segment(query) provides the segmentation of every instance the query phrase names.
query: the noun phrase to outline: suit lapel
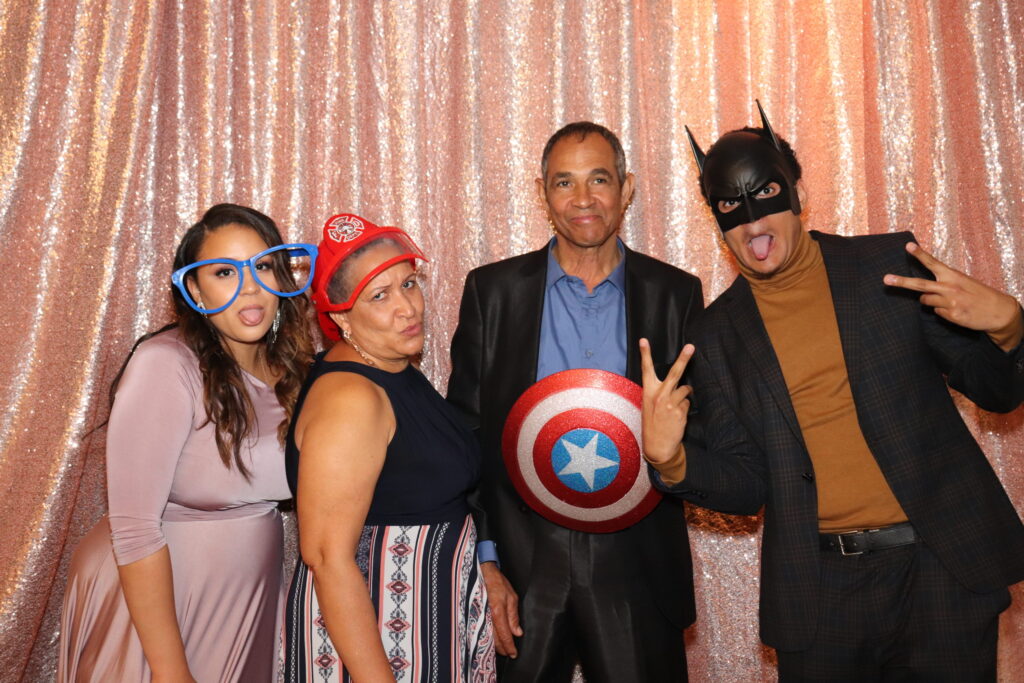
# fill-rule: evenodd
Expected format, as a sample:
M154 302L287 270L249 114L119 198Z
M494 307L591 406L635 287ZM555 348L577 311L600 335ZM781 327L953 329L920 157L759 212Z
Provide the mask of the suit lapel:
M516 277L509 278L508 285L510 290L506 305L498 318L503 324L503 344L508 353L502 355L508 368L508 377L521 378L521 386L517 387L516 397L534 383L536 378L547 266L547 246L527 255Z
M726 298L726 310L737 337L746 348L748 355L795 437L803 444L803 437L779 363L749 285L743 277L739 276L734 283L722 296ZM738 372L746 371L741 365L737 365Z
M646 304L649 299L645 290L646 281L635 272L633 252L626 246L624 253L625 265L625 284L626 346L627 356L626 377L632 381L640 383L641 379L639 349L637 345L640 334L639 330L653 329L646 321L647 310Z
M852 391L857 384L854 375L860 365L855 362L860 348L860 307L857 300L857 289L859 282L859 272L856 259L852 257L851 250L843 247L835 236L819 233L812 230L811 235L820 245L829 283L838 326L842 349L848 377Z

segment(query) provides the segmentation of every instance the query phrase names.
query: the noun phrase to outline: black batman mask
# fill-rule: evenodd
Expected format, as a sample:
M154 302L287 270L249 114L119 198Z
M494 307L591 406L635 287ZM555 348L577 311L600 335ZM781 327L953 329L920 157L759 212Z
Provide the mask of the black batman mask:
M700 182L709 203L723 233L737 226L753 222L764 216L791 210L798 215L801 211L793 170L783 154L777 139L758 103L766 136L746 131L736 131L723 135L711 148L705 157L690 134L690 142L700 170ZM760 193L772 182L779 184L780 191L773 196L758 198ZM721 210L720 203L724 201L733 201L739 204L727 212Z

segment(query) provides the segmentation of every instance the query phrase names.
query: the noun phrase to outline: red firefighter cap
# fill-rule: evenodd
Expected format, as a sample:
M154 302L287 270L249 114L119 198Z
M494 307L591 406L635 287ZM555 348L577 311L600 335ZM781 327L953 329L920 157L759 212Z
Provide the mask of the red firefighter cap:
M344 213L331 216L323 226L323 236L319 245L311 291L321 329L329 339L337 341L341 338L339 326L329 317L330 313L350 310L365 287L376 275L399 262L408 261L415 263L415 259L428 260L407 233L397 227L377 225L357 215ZM342 302L330 302L327 289L334 275L344 260L366 245L383 238L398 246L400 253L382 262L365 275L353 289L348 299Z

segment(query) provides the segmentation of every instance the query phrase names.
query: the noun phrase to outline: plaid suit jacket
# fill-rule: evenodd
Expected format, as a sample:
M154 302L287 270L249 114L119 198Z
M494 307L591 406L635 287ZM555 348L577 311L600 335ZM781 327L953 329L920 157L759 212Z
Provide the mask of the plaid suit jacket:
M1024 399L1024 349L1005 354L984 335L947 323L919 303L917 293L884 286L884 273L931 277L904 249L911 233L848 237L811 232L820 245L832 293L850 384L861 429L879 466L918 534L959 582L977 593L999 589L1024 578L1024 527L990 465L964 423L948 391L947 384L988 411L1009 412ZM763 642L784 651L806 649L814 637L818 616L819 551L815 475L778 362L747 281L740 276L691 329L697 351L688 370L695 394L685 442L687 457L687 479L671 488L661 487L697 504L726 512L752 514L764 506L761 579L760 629Z

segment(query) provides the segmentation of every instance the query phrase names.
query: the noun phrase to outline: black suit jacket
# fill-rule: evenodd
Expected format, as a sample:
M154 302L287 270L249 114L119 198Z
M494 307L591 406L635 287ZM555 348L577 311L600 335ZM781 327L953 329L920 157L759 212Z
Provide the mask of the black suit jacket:
M535 530L550 523L526 506L510 482L501 453L501 437L506 417L518 397L535 382L548 257L546 248L478 268L467 274L458 323L451 345L452 371L448 387L448 399L468 416L482 443L484 466L474 514L480 540L496 541L503 571L520 594L534 561L533 552ZM643 336L650 340L655 364L669 367L683 345L685 327L703 307L701 281L686 272L626 248L625 253L625 292L628 350L627 377L639 384L641 376L638 341ZM684 513L677 500L664 499L648 517L631 527L614 533L621 539L623 563L644 562L654 598L671 622L682 628L694 621L692 571Z
M913 237L908 233L847 238L811 232L820 245L830 285L851 388L862 433L890 486L921 538L963 585L976 592L994 591L1024 578L1024 527L990 465L961 418L948 392L947 384L989 411L1011 411L1024 398L1024 350L1005 354L984 335L948 323L921 305L915 293L882 285L884 273L930 276L903 248ZM747 280L740 277L707 310L692 335L697 351L688 371L696 395L686 437L687 471L685 480L669 490L684 498L721 511L752 515L764 504L760 624L763 641L783 651L808 648L816 631L820 557L814 472L782 373Z

